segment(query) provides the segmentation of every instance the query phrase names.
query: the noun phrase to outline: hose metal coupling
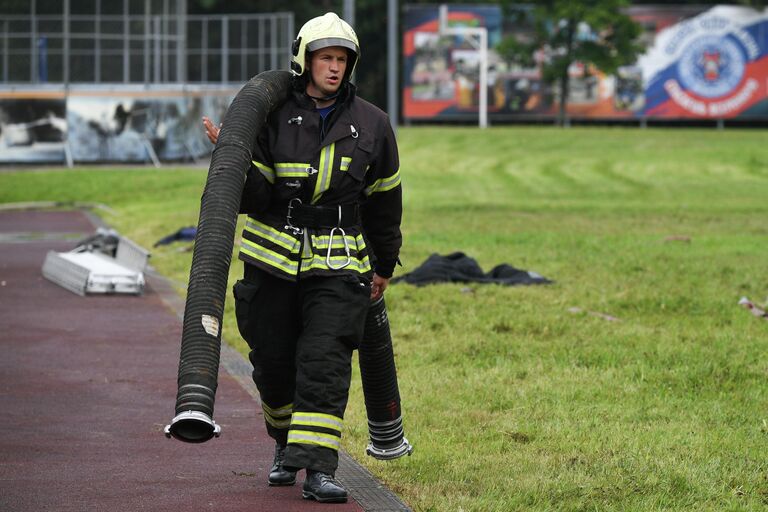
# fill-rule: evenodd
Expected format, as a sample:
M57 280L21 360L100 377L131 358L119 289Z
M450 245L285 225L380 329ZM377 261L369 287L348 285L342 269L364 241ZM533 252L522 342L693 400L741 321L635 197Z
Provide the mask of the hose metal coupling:
M412 453L414 448L404 436L397 445L389 447L377 446L372 442L369 443L366 449L366 454L373 457L378 460L393 460L406 455L410 456Z
M164 431L166 438L173 438L190 443L202 443L214 437L219 437L221 433L221 427L213 421L213 419L205 413L197 411L185 411L178 414L172 419L170 424L165 426Z

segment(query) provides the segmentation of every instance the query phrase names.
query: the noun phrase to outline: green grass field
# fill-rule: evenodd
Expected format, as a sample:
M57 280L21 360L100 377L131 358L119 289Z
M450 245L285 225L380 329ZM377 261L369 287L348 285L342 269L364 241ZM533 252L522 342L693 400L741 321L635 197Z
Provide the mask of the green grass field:
M413 270L432 253L466 252L488 270L500 262L538 272L555 281L554 285L527 287L449 284L418 288L404 284L393 284L387 292L407 435L416 448L412 457L381 463L364 456L367 434L359 376L354 379L346 419L345 448L417 511L604 510L766 510L768 499L768 321L753 316L736 304L743 295L761 304L768 300L768 138L766 131L520 127L488 129L418 127L399 130L405 205L402 273ZM197 169L76 170L0 172L0 202L44 200L104 202L116 212L102 215L109 224L146 247L180 227L196 224L205 171ZM152 264L183 290L192 256L178 244L153 250ZM245 348L237 334L229 296L224 338L243 352ZM234 261L231 280L240 274L240 264Z

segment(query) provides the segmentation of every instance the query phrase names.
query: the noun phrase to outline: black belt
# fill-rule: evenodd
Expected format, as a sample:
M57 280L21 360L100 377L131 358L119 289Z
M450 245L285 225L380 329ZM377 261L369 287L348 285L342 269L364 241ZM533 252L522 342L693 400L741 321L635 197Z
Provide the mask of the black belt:
M328 206L307 205L302 203L297 199L293 199L287 206L285 210L285 217L288 226L298 228L333 228L338 227L345 228L360 224L359 207L357 204L351 204Z

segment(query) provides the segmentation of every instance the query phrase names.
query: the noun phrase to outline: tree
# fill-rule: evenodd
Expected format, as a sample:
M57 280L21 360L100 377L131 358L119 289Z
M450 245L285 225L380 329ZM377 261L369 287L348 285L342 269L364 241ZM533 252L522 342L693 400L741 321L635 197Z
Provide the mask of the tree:
M620 10L630 2L623 0L589 0L578 2L566 0L543 0L531 8L520 12L534 28L529 35L514 34L503 39L497 48L500 55L508 62L530 67L535 64L539 66L545 83L556 85L559 93L558 122L562 125L567 123L566 110L570 83L569 70L574 63L582 63L586 74L592 68L608 73L614 73L619 66L634 62L642 49L638 39L642 28Z

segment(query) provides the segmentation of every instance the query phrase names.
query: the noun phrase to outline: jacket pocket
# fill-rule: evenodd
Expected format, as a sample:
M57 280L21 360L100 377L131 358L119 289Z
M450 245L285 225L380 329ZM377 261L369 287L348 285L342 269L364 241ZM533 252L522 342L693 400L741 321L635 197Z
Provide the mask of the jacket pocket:
M347 173L358 181L363 182L368 168L371 163L375 142L373 137L364 132L359 137L358 142L352 154L350 163Z
M346 274L338 277L344 284L345 292L340 301L344 306L338 311L342 312L342 323L344 326L340 331L342 341L350 348L354 350L358 348L362 340L366 319L366 315L370 305L371 284L369 279L362 275Z
M251 327L253 323L251 312L254 300L258 293L260 285L251 281L238 280L233 287L233 293L235 300L235 313L239 332L244 340L252 347L253 339Z

